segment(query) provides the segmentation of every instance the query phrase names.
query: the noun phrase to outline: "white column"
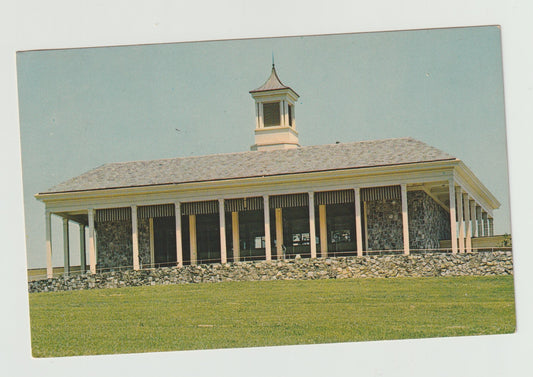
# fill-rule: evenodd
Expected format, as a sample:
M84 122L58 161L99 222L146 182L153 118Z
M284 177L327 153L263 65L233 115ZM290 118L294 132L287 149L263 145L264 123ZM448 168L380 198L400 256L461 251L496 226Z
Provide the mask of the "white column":
M360 190L359 186L354 189L355 201L354 199L355 209L355 226L356 236L357 256L363 256L362 236L362 232L361 211Z
M464 209L465 227L466 238L465 243L466 252L471 252L471 229L470 225L471 223L470 212L469 197L467 193L464 193L463 196Z
M53 278L52 255L52 245L51 222L51 212L47 210L45 212L45 242L46 250L47 272L47 278Z
M314 194L313 192L309 192L309 216L310 238L310 246L311 258L315 258L317 257L316 250L316 236L315 217L314 198Z
M452 251L453 255L457 253L457 225L456 218L455 187L454 180L450 178L449 183L449 198L450 206L449 204L450 214L450 238Z
M182 244L181 221L181 207L180 202L175 202L175 223L176 245L176 252L177 266L182 268L183 264L183 257Z
M264 122L263 107L263 103L259 103L259 128L264 128Z
M259 107L260 107L259 103L257 103L255 104L256 110L256 128L260 128L260 114Z
M492 217L489 217L488 220L489 236L494 236L494 232L493 219Z
M476 210L477 228L477 235L478 237L482 237L483 233L483 225L481 213L481 208L478 204L478 206L476 206Z
M225 212L224 199L220 199L218 200L219 204L219 214L220 236L220 245L221 263L225 264L227 261L226 235L225 228Z
M472 200L470 202L470 213L471 229L472 237L476 237L477 235L476 215L476 207L475 202L476 201Z
M365 240L364 246L364 250L368 250L368 223L367 216L368 210L367 205L367 201L363 201L362 204L363 211L362 214L364 221L365 226L363 230L364 232L364 242Z
M264 217L265 239L265 256L267 261L271 260L271 249L270 226L270 221L269 202L269 198L268 194L263 196L264 204Z
M80 223L79 225L80 235L79 237L80 241L80 268L82 273L86 273L86 250L85 229L85 225Z
M276 251L277 259L279 260L283 258L283 242L284 244L283 235L283 225L282 212L282 208L276 208L275 211L275 216L276 238Z
M403 239L404 255L409 255L410 252L409 247L409 239L408 216L408 210L407 195L407 191L406 184L401 184L401 191L402 209L402 213L403 235Z
M280 126L284 126L285 124L285 109L284 102L283 100L279 103L280 121Z
M96 255L95 232L94 209L90 208L92 209L88 209L89 234L89 256L90 272L95 275L96 271Z
M155 254L154 233L154 226L153 219L151 216L149 219L149 237L150 257L150 263L152 268L155 267Z
M483 229L483 236L487 237L488 235L489 237L488 222L488 215L487 213L483 211L482 213Z
M189 228L190 250L190 264L192 265L196 265L197 263L197 243L196 220L196 215L192 214L190 215L189 216Z
M69 222L67 218L63 218L63 240L64 262L64 273L65 275L69 275L70 271L70 258L69 237Z
M461 187L457 187L456 190L457 212L458 223L459 233L458 245L460 254L465 252L464 242L465 232L464 234L463 212L463 198L462 191Z
M134 270L138 270L140 269L139 265L139 254L138 235L138 231L137 210L137 206L133 205L131 208L132 233L132 239L133 261L133 268Z
M239 218L239 213L237 212L232 212L232 234L233 254L233 258L234 262L239 262L240 258L240 241Z
M326 205L322 204L323 205L319 205L319 227L320 247L321 257L324 258L328 256L328 252L327 231L327 220Z
M296 124L295 107L297 106L292 106L291 112L292 118L292 128L295 129L296 129Z

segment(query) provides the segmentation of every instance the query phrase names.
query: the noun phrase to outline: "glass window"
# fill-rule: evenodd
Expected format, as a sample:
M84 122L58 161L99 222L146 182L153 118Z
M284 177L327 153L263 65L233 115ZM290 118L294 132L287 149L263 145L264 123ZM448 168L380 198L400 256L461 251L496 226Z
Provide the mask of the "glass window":
M254 248L256 249L260 249L265 248L265 237L263 236L256 236L254 240Z

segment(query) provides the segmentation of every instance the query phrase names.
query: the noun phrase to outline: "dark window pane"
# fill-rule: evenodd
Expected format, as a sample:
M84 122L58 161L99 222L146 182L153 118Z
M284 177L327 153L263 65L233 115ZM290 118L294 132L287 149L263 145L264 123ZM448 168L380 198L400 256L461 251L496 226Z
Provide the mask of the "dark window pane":
M292 105L289 104L288 107L288 119L289 117L288 121L290 126L292 127L293 125L293 120L292 109Z
M275 102L273 103L264 103L263 105L264 127L279 126L280 124L280 111L279 102Z

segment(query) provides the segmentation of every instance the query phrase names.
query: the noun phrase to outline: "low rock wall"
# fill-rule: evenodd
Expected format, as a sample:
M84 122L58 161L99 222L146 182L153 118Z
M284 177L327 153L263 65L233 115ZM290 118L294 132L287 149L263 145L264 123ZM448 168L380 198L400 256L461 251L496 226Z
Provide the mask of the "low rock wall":
M217 264L163 268L135 271L131 270L69 276L62 276L50 279L29 282L29 292L62 291L101 288L116 288L121 287L231 281L335 279L356 278L430 277L441 276L463 276L508 275L513 273L512 255L511 251L495 251L454 255L439 253L415 254L407 256L399 255L382 255L317 259L297 259L278 261L238 262L223 265Z

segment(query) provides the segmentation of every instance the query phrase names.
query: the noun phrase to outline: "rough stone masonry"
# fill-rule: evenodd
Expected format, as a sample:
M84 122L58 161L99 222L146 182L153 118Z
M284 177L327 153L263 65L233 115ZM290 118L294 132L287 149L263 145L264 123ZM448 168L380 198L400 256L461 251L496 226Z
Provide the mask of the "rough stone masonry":
M299 259L251 262L238 262L226 264L192 265L181 267L158 268L135 271L131 270L57 277L50 279L29 282L29 292L41 292L157 285L198 283L232 281L341 279L354 278L432 277L441 276L467 276L508 275L513 274L512 251L495 251L463 254L454 254L434 253L405 255L378 255L358 257L346 257L319 259Z

